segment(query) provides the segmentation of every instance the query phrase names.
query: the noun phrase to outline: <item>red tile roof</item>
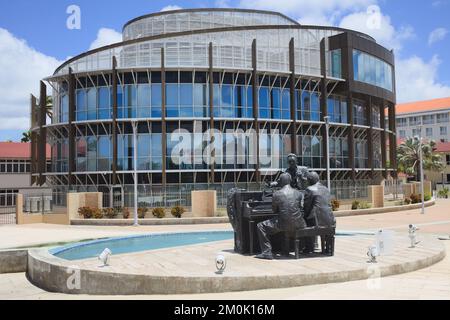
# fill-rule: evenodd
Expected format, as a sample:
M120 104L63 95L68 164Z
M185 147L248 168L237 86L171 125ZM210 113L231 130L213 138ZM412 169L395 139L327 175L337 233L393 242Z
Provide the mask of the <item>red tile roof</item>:
M400 114L418 112L434 111L435 110L450 109L450 97L446 97L448 98L443 98L413 102L401 104L396 104L396 114Z
M450 142L439 142L441 143L437 143L436 147L436 151L439 152L450 152Z
M31 156L31 143L3 142L0 142L0 159L29 159ZM50 145L47 144L46 155L47 159L51 158L51 150Z

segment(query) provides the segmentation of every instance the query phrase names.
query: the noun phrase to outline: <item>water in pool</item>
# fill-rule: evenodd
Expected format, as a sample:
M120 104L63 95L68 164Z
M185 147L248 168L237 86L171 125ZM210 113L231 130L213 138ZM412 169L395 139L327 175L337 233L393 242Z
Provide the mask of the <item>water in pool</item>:
M112 238L78 243L56 248L50 250L50 253L60 258L68 260L76 260L97 257L106 247L111 250L113 255L117 254L137 252L165 248L204 243L225 240L233 239L233 231L215 231L213 232L198 232L176 233L141 235L122 238Z

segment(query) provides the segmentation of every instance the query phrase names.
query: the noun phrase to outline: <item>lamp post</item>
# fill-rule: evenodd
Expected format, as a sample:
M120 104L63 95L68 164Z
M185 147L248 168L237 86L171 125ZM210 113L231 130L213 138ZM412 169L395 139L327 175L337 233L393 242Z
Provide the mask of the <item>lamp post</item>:
M423 159L422 140L422 125L420 125L419 128L419 162L420 174L421 194L421 204L422 202L421 210L421 214L425 214L424 194L424 180L423 163Z
M133 130L133 160L134 182L134 226L138 226L139 225L138 220L138 187L137 160L137 122L133 120L132 124Z
M329 142L329 116L325 116L324 119L325 123L326 135L326 153L327 153L326 158L326 162L327 180L327 186L330 191L331 191L331 186L330 167L330 161Z

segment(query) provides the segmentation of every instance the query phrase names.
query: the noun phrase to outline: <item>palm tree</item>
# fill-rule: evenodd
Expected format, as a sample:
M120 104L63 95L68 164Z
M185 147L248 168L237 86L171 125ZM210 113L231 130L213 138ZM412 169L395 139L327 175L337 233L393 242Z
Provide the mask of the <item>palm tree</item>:
M27 143L31 141L31 132L30 130L22 133L22 137L21 142L23 143Z
M398 146L397 151L397 155L398 169L399 171L409 175L415 175L416 181L420 181L420 156L419 151L420 145L420 141L418 137L414 137L407 139ZM441 155L436 152L436 145L435 141L431 140L429 141L422 141L422 146L423 166L424 170L441 171L444 166Z

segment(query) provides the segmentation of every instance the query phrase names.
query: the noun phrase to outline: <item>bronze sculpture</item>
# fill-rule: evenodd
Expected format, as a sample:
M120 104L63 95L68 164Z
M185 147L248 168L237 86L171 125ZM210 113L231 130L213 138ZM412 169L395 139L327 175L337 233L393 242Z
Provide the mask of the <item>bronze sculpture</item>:
M304 196L304 204L305 218L308 226L315 226L313 225L328 227L336 224L335 218L332 211L331 204L331 194L327 187L326 187L319 182L319 175L315 172L308 172L306 176L309 186L306 188Z
M295 189L291 186L292 179L290 174L284 172L280 177L278 184L279 190L274 193L272 199L272 209L274 214L278 214L278 218L273 218L257 224L257 229L260 247L262 252L255 257L265 259L273 259L272 245L269 237L282 232L293 232L299 229L306 227L306 224L303 215L302 205L303 195L299 190Z
M304 190L306 187L306 173L308 172L308 168L303 166L298 166L297 164L298 162L296 154L289 154L287 158L288 166L285 172L291 176L291 184L290 182L291 187L300 190ZM276 181L269 184L269 187L273 188L275 187L279 187L279 181Z
M261 253L256 258L273 259L273 252L277 252L281 249L287 254L294 243L296 259L299 257L299 252L308 253L314 252L314 242L317 237L321 237L322 253L330 255L334 254L335 219L331 207L331 195L329 190L319 182L319 175L315 172L309 172L307 168L297 165L297 156L291 153L288 157L288 167L285 172L281 174L278 180L267 185L273 190L272 197L265 192L257 192L234 188L229 191L227 209L235 234L235 251L244 254L253 254L254 247L260 247ZM258 238L253 234L258 233Z

